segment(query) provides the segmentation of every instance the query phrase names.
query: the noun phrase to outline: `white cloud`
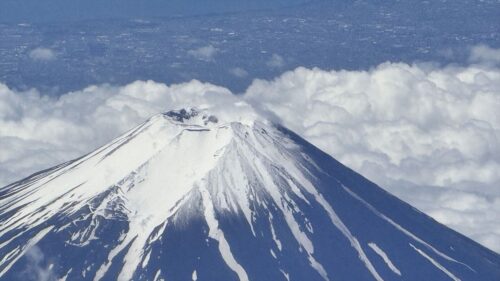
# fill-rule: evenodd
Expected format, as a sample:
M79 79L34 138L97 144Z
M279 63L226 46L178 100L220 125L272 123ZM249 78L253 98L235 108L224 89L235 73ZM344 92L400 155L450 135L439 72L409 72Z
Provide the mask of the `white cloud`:
M273 81L256 80L243 98L262 111L270 111L287 126L355 170L444 223L468 235L500 253L500 133L500 69L483 64L466 67L447 67L439 68L429 65L409 65L401 63L386 63L367 71L328 71L300 68L285 73ZM91 87L64 95L57 100L41 95L37 91L17 92L0 83L0 186L34 172L84 154L158 112L189 105L206 106L211 105L224 114L247 112L239 99L227 89L196 81L170 86L149 81L138 81L122 87L104 85Z
M270 67L273 68L281 68L285 65L285 61L283 57L277 54L273 54L266 64Z
M211 107L228 108L219 114L219 118L224 119L224 115L231 114L231 110L240 113L244 110L244 106L238 105L239 99L224 88L196 81L170 86L150 81L138 81L122 87L115 87L107 85L88 87L80 91L68 93L57 99L46 97L34 90L26 92L15 92L0 83L0 187L29 174L67 160L78 157L103 144L137 124L142 122L152 115L169 109L195 105L202 107L213 106Z
M38 61L50 61L55 59L56 57L56 55L54 51L50 49L46 48L38 47L40 48L36 48L30 51L29 55L31 59Z
M424 66L385 63L370 71L328 71L300 68L286 73L274 81L256 80L247 91L246 97L259 106L273 112L282 119L283 123L358 170L369 173L378 166L383 167L389 178L397 180L404 179L420 185L426 184L443 186L452 185L474 180L490 184L500 181L499 165L500 145L498 137L500 126L500 95L500 70L474 67L458 68L428 69Z
M50 264L47 266L44 265L45 260L45 256L39 247L35 245L28 249L26 253L27 262L26 267L19 275L26 280L41 281L54 281L59 280L53 270L53 264Z
M284 124L350 167L443 222L500 252L500 206L500 113L500 69L482 66L434 68L428 65L414 65L385 63L369 71L328 71L300 68L284 74L273 81L258 80L247 90L246 97L255 105L272 112L281 119Z
M469 61L475 63L497 64L500 64L500 49L495 49L483 44L479 45L477 45L473 47L472 46L471 52L469 57Z
M199 60L208 61L212 61L217 53L218 49L211 45L206 45L208 46L204 46L197 49L189 50L187 54Z
M248 76L248 72L244 69L239 67L237 67L229 70L229 73L239 78L243 78Z

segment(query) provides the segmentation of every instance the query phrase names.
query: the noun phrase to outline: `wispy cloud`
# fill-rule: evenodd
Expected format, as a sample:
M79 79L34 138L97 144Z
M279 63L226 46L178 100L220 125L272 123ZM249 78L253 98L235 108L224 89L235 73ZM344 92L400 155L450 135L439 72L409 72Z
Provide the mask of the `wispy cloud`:
M281 68L285 65L285 61L283 57L277 54L273 54L270 59L266 63L268 67L275 68Z
M241 78L247 77L248 76L248 72L245 69L238 67L234 68L231 68L229 71L229 73L236 77Z
M57 280L57 277L53 271L53 264L44 265L45 261L45 257L43 253L37 245L33 246L26 252L25 257L27 260L26 268L20 273L24 280L43 281L53 281Z
M214 58L218 51L218 49L211 45L207 45L196 49L190 50L188 51L188 55L189 55L199 60L207 61L211 61L215 59Z
M34 49L29 52L29 57L34 60L39 61L50 61L55 59L56 57L56 55L54 51L50 49L46 48L39 47Z

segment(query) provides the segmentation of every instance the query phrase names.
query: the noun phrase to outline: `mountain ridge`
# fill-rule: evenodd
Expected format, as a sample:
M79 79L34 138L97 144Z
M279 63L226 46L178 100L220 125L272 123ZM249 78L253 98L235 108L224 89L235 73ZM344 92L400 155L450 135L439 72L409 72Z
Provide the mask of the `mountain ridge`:
M39 174L0 189L0 254L5 257L0 263L0 278L16 279L31 264L27 257L31 247L39 247L46 257L44 267L59 278L64 276L69 280L215 280L346 280L421 280L426 277L430 280L494 280L500 276L500 256L442 225L378 187L287 129L264 119L242 114L237 120L202 110L189 108L157 115L97 150L77 160L56 167L45 174Z

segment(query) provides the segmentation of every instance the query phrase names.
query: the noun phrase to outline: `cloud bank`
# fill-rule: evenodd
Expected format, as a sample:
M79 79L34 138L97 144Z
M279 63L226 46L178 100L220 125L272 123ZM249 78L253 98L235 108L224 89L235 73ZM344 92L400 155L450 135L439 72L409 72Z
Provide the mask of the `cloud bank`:
M475 63L490 64L488 65L500 64L500 49L495 49L490 47L486 45L481 44L481 45L474 46L471 48L471 52L469 57L469 61Z
M464 68L450 67L438 68L427 65L416 65L385 63L369 71L328 71L300 68L286 73L273 81L256 80L247 91L245 97L257 106L275 114L284 124L350 167L449 226L500 252L500 146L500 69L476 65Z
M243 96L235 96L228 89L196 81L169 86L151 81L139 81L123 86L91 86L80 91L68 93L57 99L47 97L35 90L18 92L0 83L0 185L4 185L36 171L82 155L104 143L156 113L189 105L217 107L220 112L235 114L249 110L244 101L280 120L285 125L342 162L443 223L500 252L500 110L500 69L492 64L481 64L464 67L439 67L432 65L410 65L402 63L385 63L367 71L328 71L300 68L285 73L272 81L256 80Z

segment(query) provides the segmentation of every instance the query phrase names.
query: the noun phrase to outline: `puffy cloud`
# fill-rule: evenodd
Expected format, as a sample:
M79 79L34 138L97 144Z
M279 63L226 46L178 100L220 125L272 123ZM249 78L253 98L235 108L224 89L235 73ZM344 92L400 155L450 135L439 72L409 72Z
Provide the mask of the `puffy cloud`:
M29 52L29 57L34 60L39 61L48 61L52 60L56 58L56 55L53 50L46 48L39 47L34 49Z
M204 46L197 49L189 50L187 54L199 60L208 61L212 61L217 53L218 49L211 45L206 45L208 46Z
M491 184L500 180L499 168L500 144L498 138L500 126L500 94L500 71L478 67L431 69L425 67L385 63L370 71L337 71L328 72L316 69L311 70L302 68L284 74L274 81L256 80L247 91L246 98L279 116L285 125L307 137L322 148L361 171L368 171L378 166L382 166L391 179L405 179L418 184L453 185L472 179Z
M431 65L411 65L400 63L385 63L367 71L328 71L300 68L285 73L272 81L256 80L242 97L233 95L228 89L197 81L169 86L151 81L139 81L123 86L100 85L88 87L80 91L68 93L56 99L45 96L36 91L17 92L0 83L0 185L6 184L28 174L84 154L109 140L156 113L185 106L212 107L223 115L238 115L253 114L253 110L243 103L242 99L281 122L342 162L443 223L500 252L500 128L500 69L487 64L464 67L438 67Z
M480 44L482 45L476 45L471 48L471 52L469 57L469 61L473 62L473 63L500 64L500 49L495 49L490 47L486 45Z
M200 108L213 107L211 109L219 112L218 116L221 120L237 112L241 118L246 118L243 113L253 114L253 110L244 104L227 89L197 81L170 86L150 81L138 81L122 87L106 85L88 87L80 91L68 93L57 99L47 97L34 90L23 92L15 92L4 85L0 84L0 187L29 174L67 160L80 156L105 143L156 113L178 108L195 105Z
M277 116L284 124L350 167L433 216L440 221L471 236L480 242L500 252L499 206L500 198L500 82L500 69L482 66L436 68L431 65L411 65L400 63L384 63L369 71L328 71L301 68L285 73L273 81L257 80L250 86L245 96L255 105Z
M239 78L243 78L248 76L248 72L244 69L239 67L237 67L229 70L230 74L234 75L234 76Z
M270 67L273 68L281 68L285 65L285 61L283 57L277 54L273 54L266 64Z

